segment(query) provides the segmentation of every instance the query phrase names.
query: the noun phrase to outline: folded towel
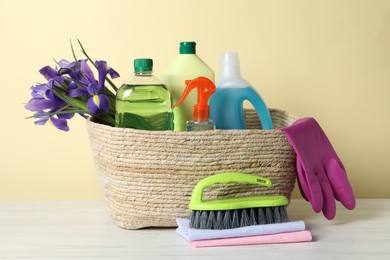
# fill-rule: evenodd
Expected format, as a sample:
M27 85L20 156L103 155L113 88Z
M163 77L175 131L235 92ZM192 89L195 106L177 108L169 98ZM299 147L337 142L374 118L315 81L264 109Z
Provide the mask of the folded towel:
M299 232L282 233L269 235L257 236L242 237L232 238L214 239L204 240L190 241L192 247L207 247L226 246L247 245L270 244L282 243L305 242L312 241L312 237L310 231L297 231Z
M217 230L193 229L189 228L189 219L182 219L178 218L177 220L178 227L175 231L184 238L189 241L211 239L254 236L274 234L281 233L301 231L305 230L305 224L303 221L299 221L275 224L257 225L238 228L221 230Z

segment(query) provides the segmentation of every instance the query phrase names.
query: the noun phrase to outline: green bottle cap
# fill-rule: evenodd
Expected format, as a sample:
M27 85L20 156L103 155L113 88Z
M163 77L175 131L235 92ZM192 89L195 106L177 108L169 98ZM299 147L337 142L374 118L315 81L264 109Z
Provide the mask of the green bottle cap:
M180 54L196 54L196 42L180 42Z
M153 67L153 60L148 58L144 58L140 59L134 59L134 71L137 72L152 71Z

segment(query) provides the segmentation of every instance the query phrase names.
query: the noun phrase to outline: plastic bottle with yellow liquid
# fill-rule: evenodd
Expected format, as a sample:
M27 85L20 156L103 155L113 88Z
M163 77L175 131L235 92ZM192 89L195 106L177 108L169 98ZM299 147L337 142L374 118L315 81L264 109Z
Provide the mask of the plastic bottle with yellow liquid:
M180 54L165 68L160 77L165 86L168 88L172 96L174 105L179 99L186 86L185 81L193 79L202 76L207 78L214 82L215 76L213 71L196 53L196 42L180 42ZM174 131L186 131L186 121L191 120L192 116L193 105L196 103L197 99L196 93L191 93L181 105L173 109L174 117Z
M116 110L115 127L130 128L149 130L157 130L161 131L166 130L173 130L173 113L172 109L171 96L169 92L159 79L154 76L152 72L153 66L153 59L134 59L134 75L129 81L125 82L117 92L116 101Z

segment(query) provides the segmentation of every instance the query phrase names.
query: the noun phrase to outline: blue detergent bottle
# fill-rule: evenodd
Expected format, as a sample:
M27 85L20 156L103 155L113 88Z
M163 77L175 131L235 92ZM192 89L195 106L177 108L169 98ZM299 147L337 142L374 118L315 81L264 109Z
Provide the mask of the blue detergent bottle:
M241 78L240 67L239 62L238 53L234 52L224 52L221 56L221 63L219 79L216 83L216 92L212 95L209 103L210 107L210 117L215 123L217 129L246 129L246 125L244 115L243 103L246 99L253 105L259 116L262 125L262 129L267 130L273 129L270 113L259 93L245 80Z

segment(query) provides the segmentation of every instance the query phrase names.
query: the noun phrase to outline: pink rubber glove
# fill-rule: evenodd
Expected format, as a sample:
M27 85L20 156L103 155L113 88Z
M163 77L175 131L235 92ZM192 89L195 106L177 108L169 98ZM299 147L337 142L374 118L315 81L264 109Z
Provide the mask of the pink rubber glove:
M335 199L341 202L346 208L352 210L355 206L355 200L352 188L349 182L343 165L332 146L326 135L314 118L304 118L296 121L293 125L282 129L296 153L296 159L298 178L298 182L302 196L311 203L314 211L318 213L322 211L325 217L330 220L334 218L336 213L336 208Z

